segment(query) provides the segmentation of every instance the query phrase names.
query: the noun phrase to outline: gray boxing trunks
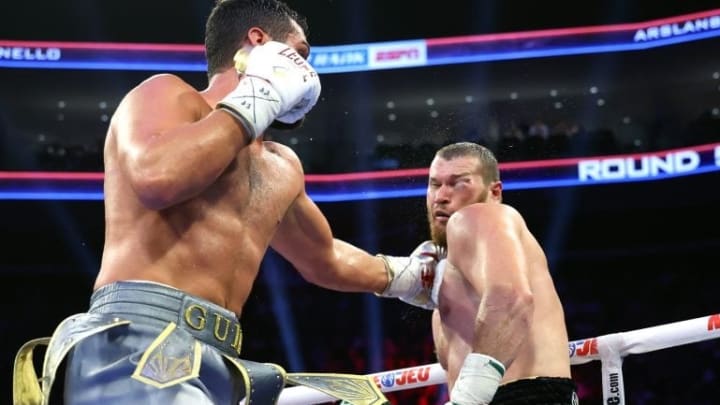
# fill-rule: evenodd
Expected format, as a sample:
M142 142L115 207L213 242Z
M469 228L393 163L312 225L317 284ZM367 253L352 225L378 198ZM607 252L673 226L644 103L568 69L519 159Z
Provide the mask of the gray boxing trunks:
M16 356L13 377L13 396L15 405L50 405L50 393L60 364L65 359L64 404L80 405L101 403L105 405L126 404L236 404L243 399L248 404L274 405L286 383L312 387L340 399L355 399L364 404L375 405L384 403L386 399L369 377L348 374L288 373L279 365L253 362L239 358L242 340L242 330L235 314L224 308L171 287L151 282L123 281L101 287L92 295L89 312L74 315L64 320L55 330L52 337L35 339L23 345ZM32 359L34 348L47 345L41 377L37 377Z
M96 404L100 401L104 404L152 403L173 404L236 404L244 397L252 379L255 396L263 402L273 403L284 385L284 370L278 366L250 362L238 359L242 338L242 330L235 314L226 309L168 286L145 282L118 282L100 288L92 296L88 313L75 315L65 320L55 331L47 351L43 382L48 396L57 367L67 353L65 373L64 398L66 404Z
M209 302L159 284L140 282L119 282L99 288L93 295L88 315L129 320L129 324L107 329L79 341L68 355L64 391L66 404L93 404L101 397L103 404L143 402L170 404L237 404L245 395L242 374L225 359L238 358L242 336L240 325L234 313Z

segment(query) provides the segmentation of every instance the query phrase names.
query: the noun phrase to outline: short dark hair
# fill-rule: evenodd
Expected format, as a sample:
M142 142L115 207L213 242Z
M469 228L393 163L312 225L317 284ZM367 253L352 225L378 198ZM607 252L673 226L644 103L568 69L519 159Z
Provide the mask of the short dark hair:
M497 159L491 150L481 145L470 142L457 142L443 147L437 151L435 156L447 160L451 160L458 157L474 157L478 160L480 173L486 183L489 183L500 180L500 176Z
M217 0L206 22L205 39L205 50L208 67L208 78L215 74L232 66L235 53L241 46L249 29L256 26L262 29L277 41L285 41L289 35L296 30L290 21L294 20L306 33L308 29L306 19L280 0Z

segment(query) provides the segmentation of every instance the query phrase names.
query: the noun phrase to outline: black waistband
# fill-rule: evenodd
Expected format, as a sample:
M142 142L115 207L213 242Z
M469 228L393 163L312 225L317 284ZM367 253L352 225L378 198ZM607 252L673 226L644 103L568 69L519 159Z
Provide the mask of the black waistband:
M514 381L500 386L497 391L492 401L492 405L577 405L578 401L575 384L571 379L558 377L537 377Z
M239 356L242 339L242 329L235 313L218 305L171 287L156 283L136 281L122 281L106 285L96 290L91 297L89 312L115 314L119 317L134 321L158 324L158 326L164 326L171 322L186 330L200 341L210 345L232 356Z

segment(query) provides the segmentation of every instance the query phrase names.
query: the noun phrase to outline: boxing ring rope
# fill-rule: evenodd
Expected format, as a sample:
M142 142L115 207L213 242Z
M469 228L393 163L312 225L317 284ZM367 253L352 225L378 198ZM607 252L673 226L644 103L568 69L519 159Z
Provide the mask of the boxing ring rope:
M571 365L577 365L599 360L601 364L603 395L603 403L611 405L625 405L624 381L622 371L622 361L627 355L645 353L712 339L720 338L720 313L693 319L624 332L610 334L568 342ZM429 364L400 369L385 371L367 375L375 381L383 392L390 392L446 383L446 374L438 363ZM308 387L297 386L284 389L277 403L281 405L302 405L335 402L334 398Z

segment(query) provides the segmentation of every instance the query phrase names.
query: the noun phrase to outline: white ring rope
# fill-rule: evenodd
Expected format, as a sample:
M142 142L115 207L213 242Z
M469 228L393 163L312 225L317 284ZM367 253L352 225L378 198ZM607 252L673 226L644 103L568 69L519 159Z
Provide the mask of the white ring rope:
M603 393L603 403L609 405L625 405L624 382L622 371L622 362L624 357L630 354L646 353L672 347L713 339L720 337L720 313L688 320L677 322L630 331L605 335L593 338L572 341L569 346L571 365L586 363L593 360L601 360L601 366Z
M688 320L682 321L630 331L611 334L569 342L570 365L577 365L596 360L601 361L603 392L603 403L610 405L625 405L625 399L622 369L622 359L629 354L639 354L702 341L720 338L720 313ZM373 378L383 392L390 392L446 383L446 374L438 363L429 364L381 372L367 375ZM304 405L325 403L336 401L333 397L308 387L298 386L284 389L278 401L278 405Z

